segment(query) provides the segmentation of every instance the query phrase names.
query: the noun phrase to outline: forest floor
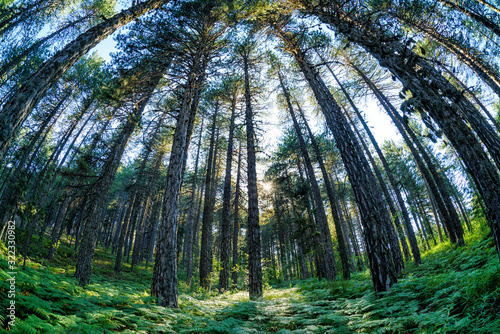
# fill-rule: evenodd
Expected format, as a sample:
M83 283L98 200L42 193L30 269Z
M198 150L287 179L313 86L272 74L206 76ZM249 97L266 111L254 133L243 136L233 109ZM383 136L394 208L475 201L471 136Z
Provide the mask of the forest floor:
M5 245L0 244L0 298L2 330L9 329L8 333L178 333L436 333L500 333L500 267L493 240L482 232L469 236L465 247L453 247L446 243L436 246L423 255L423 265L416 267L410 264L390 292L375 296L368 272L354 274L350 281L329 282L314 280L288 282L275 286L266 285L264 297L257 301L249 301L247 292L220 293L188 290L184 285L180 285L179 309L174 310L156 306L149 292L152 268L143 269L143 265L132 273L126 264L121 278L114 278L112 272L114 257L102 250L97 251L91 285L81 289L73 277L75 261L69 258L73 251L64 244L59 247L57 260L50 262L35 258L28 261L26 269L18 268L16 276L16 324L8 329L5 314L9 286Z

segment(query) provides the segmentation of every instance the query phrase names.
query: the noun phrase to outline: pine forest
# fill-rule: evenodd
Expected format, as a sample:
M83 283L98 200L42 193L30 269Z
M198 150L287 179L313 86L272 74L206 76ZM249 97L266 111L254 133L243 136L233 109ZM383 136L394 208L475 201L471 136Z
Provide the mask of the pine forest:
M0 0L0 333L83 333L500 333L500 0Z

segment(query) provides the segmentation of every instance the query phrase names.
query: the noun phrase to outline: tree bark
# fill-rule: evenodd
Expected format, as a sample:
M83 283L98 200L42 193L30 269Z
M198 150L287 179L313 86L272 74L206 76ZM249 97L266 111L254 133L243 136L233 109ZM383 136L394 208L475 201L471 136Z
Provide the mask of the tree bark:
M485 0L476 0L480 3L484 5L490 9L491 10L497 13L498 14L500 14L500 9L491 4Z
M210 277L212 258L212 250L210 246L212 244L213 232L213 221L214 199L212 196L215 185L215 162L216 158L215 147L217 143L216 136L217 128L217 119L219 108L219 101L216 101L211 130L210 144L205 181L205 188L204 203L202 225L199 269L200 271L200 286L206 289L208 289L210 285Z
M248 210L247 233L248 260L249 280L249 294L251 301L263 296L261 258L261 247L259 217L258 196L257 183L256 160L255 137L253 114L251 102L250 79L249 74L250 56L247 49L242 55L244 75L245 103L245 110L247 153Z
M480 108L486 115L491 122L495 127L498 132L500 132L500 122L497 120L495 118L491 113L480 100L473 91L470 91L466 84L459 79L453 72L449 70L447 66L441 66L441 67L460 87L465 92L469 93L470 96L473 100Z
M145 191L144 198L144 206L142 210L142 214L138 222L140 227L137 230L133 250L131 269L138 264L141 259L140 254L142 250L143 236L145 232L146 224L146 216L149 210L155 190L157 189L157 180L159 176L159 171L161 163L165 155L165 151L160 150L156 154L156 156L152 166L152 170L149 176L148 187ZM151 139L154 140L155 136Z
M409 253L399 219L393 201L383 177L372 155L361 134L352 120L346 112L346 114L350 120L353 128L356 133L361 144L365 151L366 156L368 157L379 183L381 189L389 208L393 220L398 230L403 250L406 245L406 252ZM397 274L404 270L404 261L402 257L401 250L397 235L393 223L388 223L387 228L388 234L391 245L391 251L393 255L394 266Z
M60 34L65 30L68 29L89 18L88 15L87 17L83 17L75 21L69 23L49 35L42 38L38 40L26 49L20 53L16 55L10 60L4 63L0 68L0 78L2 78L9 73L9 71L19 64L27 57L31 54L35 52L46 42L56 36Z
M404 122L399 114L395 114L407 132L410 136L426 163L440 193L444 203L447 213L449 217L451 233L455 234L455 239L459 246L464 246L463 229L457 213L452 201L451 196L446 183L443 178L436 169L434 164L425 149L416 136L414 132L408 124Z
M197 151L196 155L191 197L186 220L186 229L184 245L183 250L183 257L182 264L186 266L187 272L192 272L193 254L194 241L195 229L195 224L194 224L196 208L197 196L196 198L198 179L198 170L200 153L204 122L204 118L202 118L201 128L200 128ZM190 285L191 275L187 275L187 284Z
M128 232L129 227L129 223L131 219L132 211L136 203L137 190L135 186L134 188L129 196L129 204L122 223L121 220L117 223L121 224L120 232L118 238L116 248L116 255L114 269L114 274L117 275L121 272L121 266L123 255L123 248L126 240L126 236Z
M396 17L399 20L414 28L428 36L429 36L444 48L456 56L458 60L459 60L468 66L471 70L475 72L480 79L486 84L500 97L500 78L497 71L487 60L480 57L480 53L474 53L459 44L456 40L451 37L446 36L441 33L436 26L426 25L427 22L417 21L406 17L396 9L396 10L392 12ZM500 28L496 28L500 31Z
M344 93L369 137L381 161L387 176L396 195L401 211L403 218L403 225L409 240L415 264L421 264L421 257L417 242L406 206L400 192L396 181L387 161L367 124L358 109L337 78L331 69L330 70L332 75ZM391 206L390 209L394 217L394 220L400 236L405 257L407 257L408 248L407 247L406 240L402 234L399 225L399 220L392 203L392 199L387 189L382 188L389 204ZM362 79L368 79L365 75Z
M240 188L241 176L242 154L242 145L240 141L238 153L238 160L237 175L235 191L234 206L233 228L232 241L232 270L231 277L233 291L237 289L238 274L239 268L239 258L238 239L240 230L239 217Z
M184 156L186 153L186 139L190 120L194 121L195 117L190 118L191 105L194 93L194 89L196 78L201 72L201 52L198 50L194 56L193 64L187 79L177 120L170 156L165 189L165 193L162 206L162 216L158 232L157 249L155 263L153 271L153 279L151 287L151 295L156 296L159 305L178 309L177 266L176 256L177 246L177 237L178 207L180 190L184 171Z
M15 209L23 191L25 191L13 186L18 183L23 176L30 177L29 168L37 154L47 135L54 124L51 123L54 117L62 112L64 108L63 107L71 95L71 89L67 88L58 102L48 113L44 118L42 123L29 142L23 153L17 162L16 169L15 167L12 176L8 176L8 181L2 194L0 205L0 212L4 215L3 220L6 221L10 220L10 213Z
M283 199L274 194L273 203L273 208L275 219L276 219L278 239L278 246L279 258L281 266L281 270L283 275L284 280L287 281L288 279L287 267L286 252L286 246L284 228L285 228L283 220L284 214L282 209L283 203Z
M219 279L219 291L223 292L229 289L230 256L230 216L229 216L231 196L231 177L233 154L234 133L236 113L236 92L232 97L230 110L231 112L228 139L228 145L226 157L226 167L224 184L221 230L221 255L220 257L221 267Z

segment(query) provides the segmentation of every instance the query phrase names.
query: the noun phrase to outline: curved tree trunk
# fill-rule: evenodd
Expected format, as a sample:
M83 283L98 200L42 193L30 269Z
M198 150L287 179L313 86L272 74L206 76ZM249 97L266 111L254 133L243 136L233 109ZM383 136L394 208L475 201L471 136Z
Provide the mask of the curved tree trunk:
M8 221L10 217L9 213L15 209L23 191L14 186L24 175L30 177L29 169L50 130L54 124L52 121L55 116L62 113L64 103L68 100L71 95L71 89L66 89L62 97L54 107L49 112L46 116L38 129L30 140L30 142L17 162L17 165L13 172L12 176L9 176L4 190L0 199L0 211L4 216L4 221Z
M143 92L138 95L142 98L135 106L133 112L126 118L125 122L111 148L97 180L91 187L89 191L90 194L87 199L86 210L83 217L82 223L83 229L81 245L79 251L76 267L75 277L80 280L80 285L83 286L90 282L95 243L102 218L107 206L107 198L126 147L130 138L141 119L144 111L152 95L162 76L162 71L157 71L149 79L148 84Z
M125 242L126 235L128 231L129 227L130 218L132 214L133 209L136 204L137 189L135 186L129 197L129 204L122 223L120 220L118 223L121 224L120 232L118 238L115 250L116 250L116 255L114 269L114 274L117 275L121 272L121 266L123 255L123 249Z
M143 245L143 236L145 232L146 225L146 217L152 202L155 190L157 189L157 180L159 176L159 171L161 163L165 155L165 151L161 150L156 154L148 180L148 187L145 191L145 195L144 206L142 210L142 214L139 219L139 227L137 230L136 236L133 248L133 252L131 265L131 269L138 264L141 259L140 253L141 253ZM155 135L152 140L156 137Z
M455 238L459 246L464 246L463 229L459 217L453 204L450 192L443 178L437 170L429 155L414 133L409 124L403 121L400 115L396 113L395 115L403 126L416 146L427 165L434 181L441 195L449 217L450 217L450 233L455 233Z
M52 260L54 256L56 245L60 238L63 230L65 216L71 202L71 192L68 191L65 196L65 197L55 221L51 234L51 243L49 247L47 258L48 260Z
M26 25L26 21L38 15L43 15L43 13L51 10L65 5L65 1L55 0L33 0L24 7L19 5L18 7L12 6L5 10L5 15L2 16L2 21L0 21L0 37L7 33L11 31L22 23L24 22Z
M282 208L283 204L283 200L281 195L277 198L276 194L274 194L273 201L273 207L274 215L276 219L278 239L278 248L281 271L283 275L283 279L288 282L289 276L287 271L286 248L285 233L284 228L285 230L285 224L283 221L284 214Z
M388 204L394 223L396 226L403 250L404 255L406 260L409 260L409 250L393 200L383 178L378 169L371 154L352 120L351 123L356 132L361 143L365 150L374 170L380 186ZM327 67L344 94L355 113L358 119L361 123L377 153L385 169L391 184L397 193L399 190L394 185L396 184L394 178L386 160L381 150L370 129L365 121L356 105L329 65L327 63ZM400 257L399 244L397 248L393 241L392 251L395 257L395 264L397 272L399 272L404 269L404 263ZM408 217L403 214L404 219L408 218L406 222L409 238L411 239L410 233L414 235L409 218ZM417 265L420 263L420 255L417 244L417 247L412 249L416 252L415 261ZM402 204L404 210L406 210L403 200L399 203ZM392 224L388 227L390 232L392 230ZM324 63L324 60L319 53L317 53L323 61Z
M491 113L479 99L474 92L469 90L469 89L453 72L448 69L448 67L443 65L441 68L462 88L464 92L468 92L469 94L473 100L480 108L486 115L491 122L495 127L498 133L499 131L500 133L500 122L497 120L495 118Z
M488 2L489 1L483 0L475 0L489 8L491 10L497 13L498 14L500 14L500 9L497 7L496 7Z
M410 242L410 246L412 250L414 261L417 265L421 263L421 259L417 241L414 233L406 206L400 192L393 174L380 148L367 124L364 120L360 112L343 86L328 65L329 70L351 105L363 127L368 135L384 167L390 183L396 194L403 218L404 226ZM408 249L404 235L400 229L399 217L397 216L396 211L392 203L392 199L385 185L381 185L390 206L390 209L400 236L405 258L408 256Z
M130 245L133 232L141 206L143 195L142 186L144 174L149 157L153 149L154 143L161 124L159 123L155 130L154 134L145 146L142 160L138 170L136 179L131 190L131 201L125 217L119 237L117 248L117 255L115 259L114 272L115 276L119 274L121 270L121 264L124 253L128 256L130 248L129 245ZM124 250L124 245L125 247L125 253Z
M425 23L409 19L405 17L396 10L394 14L399 20L405 23L430 37L447 50L452 53L462 62L475 72L480 79L485 83L500 97L500 78L497 70L484 59L480 59L480 54L475 54L462 46L454 39L444 35L435 27L426 25Z
M403 233L397 212L385 181L363 137L350 117L346 112L347 117L350 119L352 127L356 133L361 144L371 164L377 178L378 182L389 208L393 220L398 230L398 232L403 249L406 245L406 257L410 254L406 244L406 240ZM396 232L393 224L389 222L387 229L391 246L391 251L393 255L394 266L397 274L399 274L404 268L404 261L401 253L401 249Z
M46 42L56 36L60 34L65 30L70 28L83 21L90 17L83 17L62 27L49 35L42 38L37 41L30 46L22 52L13 57L12 59L4 63L0 68L0 78L2 78L9 73L9 71L21 63L27 57L31 54L35 52Z

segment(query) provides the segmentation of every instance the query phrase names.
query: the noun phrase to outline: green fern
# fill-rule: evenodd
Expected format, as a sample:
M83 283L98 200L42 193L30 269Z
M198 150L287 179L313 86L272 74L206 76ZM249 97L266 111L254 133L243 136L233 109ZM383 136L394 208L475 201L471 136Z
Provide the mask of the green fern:
M37 330L32 324L24 322L22 323L20 322L15 325L11 331L12 333L29 334L37 334Z

